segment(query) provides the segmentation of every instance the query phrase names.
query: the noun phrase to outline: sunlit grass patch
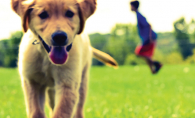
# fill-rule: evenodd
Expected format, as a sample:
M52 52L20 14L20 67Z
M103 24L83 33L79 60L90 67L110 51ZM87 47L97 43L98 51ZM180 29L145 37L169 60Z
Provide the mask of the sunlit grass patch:
M88 94L85 106L85 114L86 118L153 118L174 118L195 117L195 87L194 85L195 81L194 77L195 67L194 65L185 66L183 65L173 65L167 66L165 65L160 72L156 75L152 75L149 70L148 66L123 66L116 70L112 68L108 67L92 67L90 77ZM21 85L17 69L10 69L0 68L0 106L0 118L25 118L26 114L23 94L22 92Z

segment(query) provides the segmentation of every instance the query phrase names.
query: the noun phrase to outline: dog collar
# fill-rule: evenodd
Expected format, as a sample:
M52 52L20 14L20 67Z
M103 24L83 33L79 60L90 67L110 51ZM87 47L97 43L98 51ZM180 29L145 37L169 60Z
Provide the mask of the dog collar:
M50 49L40 36L38 34L38 37L42 43L48 53L50 52ZM41 43L36 40L31 44L36 45Z
M36 45L41 43L36 40L31 44Z
M50 52L50 48L40 36L38 34L38 37L42 43L44 47L48 53ZM72 42L71 44L67 46L67 51L71 51L70 50L72 47ZM41 43L36 40L31 44L36 45Z

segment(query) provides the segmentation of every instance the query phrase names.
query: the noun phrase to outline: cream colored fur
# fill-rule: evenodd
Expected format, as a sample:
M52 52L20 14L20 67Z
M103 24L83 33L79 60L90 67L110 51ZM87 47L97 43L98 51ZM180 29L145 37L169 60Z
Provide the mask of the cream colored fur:
M87 87L88 72L91 65L92 51L89 40L88 36L84 34L78 35L75 38L72 48L69 53L69 57L68 61L65 65L61 66L57 66L52 64L45 53L45 51L41 45L32 45L32 43L37 37L33 35L33 33L29 30L24 36L20 45L19 58L19 72L21 77L22 85L24 91L26 104L27 108L27 114L29 114L29 117L34 117L30 115L35 114L37 109L43 111L44 105L44 101L38 99L38 95L34 94L43 94L44 97L44 92L47 88L47 90L56 90L56 94L54 100L55 98L55 105L60 105L65 101L66 97L71 97L73 101L69 101L70 103L65 104L77 104L79 99L79 89L81 81L84 86L81 85L82 89L80 90L86 91ZM59 100L65 94L65 99ZM40 106L35 105L41 102ZM71 91L70 96L68 91ZM62 90L67 89L69 90ZM67 108L70 109L72 108ZM79 108L82 109L84 108ZM76 111L73 112L72 114Z

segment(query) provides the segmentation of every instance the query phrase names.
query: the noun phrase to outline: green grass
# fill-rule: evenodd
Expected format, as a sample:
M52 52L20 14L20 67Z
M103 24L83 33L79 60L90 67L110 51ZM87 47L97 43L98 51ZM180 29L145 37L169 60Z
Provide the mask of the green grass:
M89 83L89 87L87 99L85 106L85 114L86 118L195 118L195 65L165 65L162 69L157 75L152 75L149 70L148 66L123 66L116 70L112 68L108 67L91 67L91 73ZM17 69L8 69L0 68L0 118L25 118L26 116L24 100L19 77Z

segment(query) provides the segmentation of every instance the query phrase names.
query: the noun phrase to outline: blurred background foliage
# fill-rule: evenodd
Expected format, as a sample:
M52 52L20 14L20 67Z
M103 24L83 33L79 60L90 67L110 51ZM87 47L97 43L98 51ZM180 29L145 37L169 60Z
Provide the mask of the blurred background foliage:
M159 61L165 64L191 64L195 63L195 22L193 19L190 23L186 23L185 19L183 17L174 22L173 27L174 25L174 31L172 32L156 33L158 34L157 45L154 56L154 59ZM116 59L119 65L132 65L145 64L145 62L134 54L135 47L140 43L140 38L139 38L136 25L128 24L116 24L113 28L109 34L102 34L96 33L88 35L90 36L92 46L96 48L109 54ZM10 36L10 38L0 40L0 67L17 67L17 58L20 40L23 35L22 31L17 31ZM102 63L94 59L93 60L93 65L103 65Z
M19 44L23 35L24 34L20 31L16 31L18 32L13 33L10 37L9 39L2 39L0 42L0 66L7 67L16 67L17 65L17 60L18 54Z

